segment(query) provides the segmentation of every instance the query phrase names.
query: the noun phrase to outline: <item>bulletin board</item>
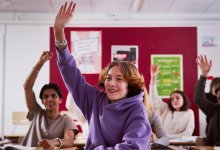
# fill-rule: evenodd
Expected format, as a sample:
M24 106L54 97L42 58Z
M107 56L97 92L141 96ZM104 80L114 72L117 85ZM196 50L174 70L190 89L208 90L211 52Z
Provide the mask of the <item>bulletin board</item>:
M103 32L99 31L71 31L71 38L70 36L71 44L71 53L74 57L76 61L76 63L81 73L86 74L96 74L100 72L101 70L101 54L102 50L101 34Z
M169 55L171 54L182 55L183 69L183 88L184 92L186 92L192 103L191 108L194 110L196 127L193 135L198 135L199 131L198 122L198 108L193 101L194 91L195 84L197 80L197 65L195 61L197 57L197 31L196 27L67 27L65 30L66 38L68 42L68 46L72 49L71 40L71 31L95 31L102 32L101 43L102 54L102 58L101 67L106 67L111 61L111 49L112 45L138 45L138 68L141 74L143 74L147 88L149 87L150 75L151 55ZM59 72L56 61L56 56L50 61L50 81L58 84L61 88L63 92L63 101L61 105L60 110L65 110L65 100L68 93ZM84 74L86 81L93 85L98 87L98 73L96 74ZM54 42L54 36L53 29L51 26L50 33L50 50L54 53L56 53ZM168 99L164 99L165 101Z

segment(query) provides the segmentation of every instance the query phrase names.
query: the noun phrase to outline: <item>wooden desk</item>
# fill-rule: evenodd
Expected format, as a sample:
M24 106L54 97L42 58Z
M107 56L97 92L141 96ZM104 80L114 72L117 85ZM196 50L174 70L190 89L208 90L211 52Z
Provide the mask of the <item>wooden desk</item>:
M86 140L74 140L73 147L76 147L81 148L85 146L86 142Z
M52 150L50 149L44 149L41 147L25 147L17 146L13 146L15 147L10 147L10 149L15 149L13 148L17 149L30 150ZM72 147L68 148L61 148L58 150L79 150L82 148L75 147Z
M21 142L20 143L20 138L24 138L23 137L22 135L6 135L4 136L5 140L4 141L0 141L0 146L4 145L5 144L12 143L16 144L20 144ZM74 140L73 147L74 148L68 148L68 149L66 148L65 150L70 150L74 149L74 150L78 148L79 149L84 147L86 143L86 140ZM39 149L43 149L41 148L36 148Z
M8 135L4 135L4 139L7 139L13 143L14 143L18 144L21 143L21 142L25 135L23 134L10 134Z
M195 146L195 142L191 141L186 141L184 142L178 141L174 142L170 142L170 145L181 146L181 145L184 146Z
M192 146L188 149L193 150L214 150L214 148L210 146Z
M80 150L82 148L75 147L72 147L68 148L61 148L58 150ZM50 149L44 149L40 147L37 147L36 150L52 150Z
M176 146L173 145L169 146L169 147L175 150L214 150L214 148L210 146L190 146L186 148L183 146Z
M16 137L24 137L26 135L24 134L8 134L4 135L5 138L10 137L8 138L13 137L11 138Z

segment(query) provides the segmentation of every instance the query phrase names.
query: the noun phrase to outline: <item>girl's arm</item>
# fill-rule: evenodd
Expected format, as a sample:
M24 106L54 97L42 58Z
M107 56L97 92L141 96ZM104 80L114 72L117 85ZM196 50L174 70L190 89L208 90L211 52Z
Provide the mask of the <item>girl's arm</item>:
M157 85L157 78L159 71L159 66L156 64L155 64L151 66L151 78L149 88L149 93L150 99L153 103L157 111L159 111L161 115L161 111L162 113L164 109L165 110L167 106L168 105L164 102L163 101L158 94Z
M169 140L165 132L159 116L158 116L156 112L154 112L154 115L152 117L151 126L153 129L156 136L156 140L155 143L156 143L167 146L169 145Z

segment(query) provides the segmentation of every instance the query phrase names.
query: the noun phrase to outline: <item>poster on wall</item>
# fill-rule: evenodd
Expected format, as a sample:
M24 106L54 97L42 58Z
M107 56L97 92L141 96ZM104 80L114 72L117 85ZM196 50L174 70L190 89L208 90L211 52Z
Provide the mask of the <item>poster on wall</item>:
M217 47L217 42L218 40L216 36L203 36L205 37L201 37L201 41L202 41L201 43L202 47L205 47L203 48L208 47Z
M76 59L76 63L82 74L93 74L100 73L101 69L101 31L72 31L71 33L71 37L72 51L71 49L72 54L75 58Z
M138 69L138 46L134 45L112 45L111 50L111 61L127 61L134 64Z
M159 71L157 84L157 88L159 96L163 98L169 98L170 94L173 90L183 90L183 71L182 55L151 55L151 64L158 64L159 66Z

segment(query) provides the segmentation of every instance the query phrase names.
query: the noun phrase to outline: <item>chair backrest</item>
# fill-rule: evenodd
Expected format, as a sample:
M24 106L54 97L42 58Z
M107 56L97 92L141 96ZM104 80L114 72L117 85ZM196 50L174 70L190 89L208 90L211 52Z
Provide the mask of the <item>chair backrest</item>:
M24 125L29 123L29 119L28 121L27 116L28 112L13 112L12 117L12 123L15 125Z
M30 125L30 123L28 119L27 120L27 116L28 112L22 112L16 111L12 113L12 123L14 126L13 130L12 130L11 134L15 134L15 132L17 128L17 126L19 126L23 127L21 126L25 127Z

